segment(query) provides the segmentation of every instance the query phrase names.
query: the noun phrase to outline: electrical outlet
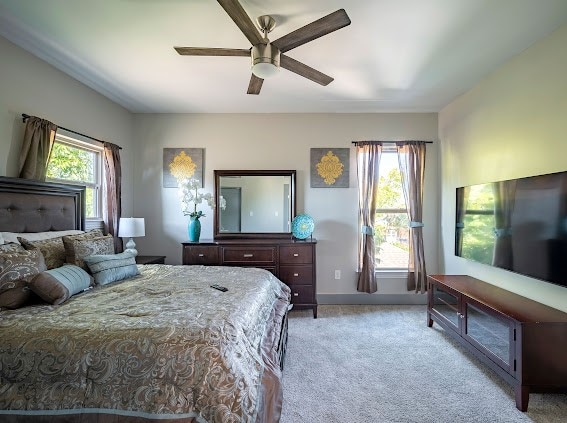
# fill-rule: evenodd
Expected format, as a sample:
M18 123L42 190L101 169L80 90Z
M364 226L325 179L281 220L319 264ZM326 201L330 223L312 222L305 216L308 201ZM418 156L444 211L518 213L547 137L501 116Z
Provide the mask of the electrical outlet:
M339 270L335 270L335 279L341 279L341 271Z

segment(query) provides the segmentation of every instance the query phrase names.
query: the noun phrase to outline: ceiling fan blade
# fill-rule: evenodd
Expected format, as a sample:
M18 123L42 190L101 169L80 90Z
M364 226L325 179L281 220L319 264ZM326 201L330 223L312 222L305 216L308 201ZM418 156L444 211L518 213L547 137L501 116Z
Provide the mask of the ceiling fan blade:
M272 42L272 45L274 45L283 53L313 40L347 26L351 23L350 19L343 8L336 11L324 17L298 29Z
M242 49L220 48L211 48L189 47L173 47L180 55L203 56L245 56L249 57L251 54L250 49Z
M253 74L252 73L248 89L247 94L251 94L258 95L260 92L264 79L258 77Z
M235 23L253 46L254 45L261 43L265 44L266 42L257 29L253 22L237 0L217 0L221 6Z
M326 86L335 79L314 69L286 55L282 54L280 57L280 66L288 70L322 85Z

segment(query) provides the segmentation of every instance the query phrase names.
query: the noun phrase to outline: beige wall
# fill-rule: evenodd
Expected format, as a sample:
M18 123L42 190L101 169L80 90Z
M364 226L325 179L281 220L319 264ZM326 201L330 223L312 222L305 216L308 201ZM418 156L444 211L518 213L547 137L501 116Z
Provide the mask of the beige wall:
M24 126L20 114L25 113L48 119L56 124L97 138L115 143L123 147L121 155L123 159L123 209L126 214L132 213L132 174L133 166L132 159L131 125L132 115L126 110L72 78L13 44L0 36L0 176L18 176L18 158Z
M504 65L471 90L444 108L439 115L439 133L441 144L442 201L441 205L442 257L445 274L468 274L567 312L567 289L558 286L465 260L454 256L455 188L459 186L567 170L567 77L567 24L542 41L534 45Z
M309 171L310 147L351 147L351 141L367 139L437 139L437 114L424 114L204 114L182 115L136 115L134 121L134 137L139 147L134 152L134 208L136 215L146 218L146 237L136 241L140 252L167 255L167 263L181 263L181 242L187 239L187 217L182 216L176 189L162 187L163 148L188 147L205 148L205 190L213 192L213 169L297 169L297 188L298 212L310 214L316 221L314 235L318 240L317 254L318 294L356 294L356 289L357 197L354 149L351 148L350 188L310 188ZM437 271L438 227L437 144L429 144L427 154L425 208L425 236L427 267L432 271ZM380 283L379 294L406 293L404 281L388 279ZM212 211L205 207L206 218L202 219L202 238L212 238ZM341 270L341 280L334 280L334 270Z
M146 237L137 239L140 254L166 254L168 263L181 263L181 241L186 239L187 218L182 215L175 189L162 188L162 156L164 147L205 147L205 181L207 190L213 191L213 169L296 169L298 180L298 211L311 214L316 222L315 235L318 239L318 294L356 294L355 279L357 228L357 208L354 149L351 149L350 187L342 189L311 189L309 181L309 155L311 147L351 147L351 140L372 139L414 139L437 140L437 114L283 114L153 115L134 115L70 77L4 39L0 38L0 164L0 175L15 176L23 128L21 113L40 116L62 126L122 145L123 175L123 214L147 218ZM426 176L425 221L426 260L429 271L437 271L438 229L437 144L429 144ZM390 278L380 281L379 294L406 293L403 280ZM203 237L212 237L212 213L206 209L207 217L203 220ZM334 270L341 270L342 279L334 280Z

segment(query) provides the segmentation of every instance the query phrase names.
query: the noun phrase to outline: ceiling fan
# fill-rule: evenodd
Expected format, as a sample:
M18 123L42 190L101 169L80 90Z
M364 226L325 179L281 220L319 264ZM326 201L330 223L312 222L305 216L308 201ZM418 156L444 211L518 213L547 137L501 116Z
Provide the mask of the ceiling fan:
M258 30L237 0L217 0L222 7L251 43L252 47L248 49L216 48L184 47L173 47L181 55L204 56L244 56L252 58L252 73L247 93L259 95L264 79L276 73L280 66L299 75L325 86L332 82L333 78L318 71L284 54L285 52L349 25L351 22L344 9L340 9L328 15L298 29L274 41L270 41L267 36L275 26L275 21L270 15L264 15L257 18L257 22L262 34Z

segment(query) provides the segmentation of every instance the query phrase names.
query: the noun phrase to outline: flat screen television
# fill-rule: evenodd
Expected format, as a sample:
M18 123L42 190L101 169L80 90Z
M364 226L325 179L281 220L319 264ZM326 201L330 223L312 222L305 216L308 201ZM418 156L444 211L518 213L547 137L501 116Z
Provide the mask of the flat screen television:
M455 254L461 257L567 287L567 172L562 172L461 187L456 189L456 211Z

